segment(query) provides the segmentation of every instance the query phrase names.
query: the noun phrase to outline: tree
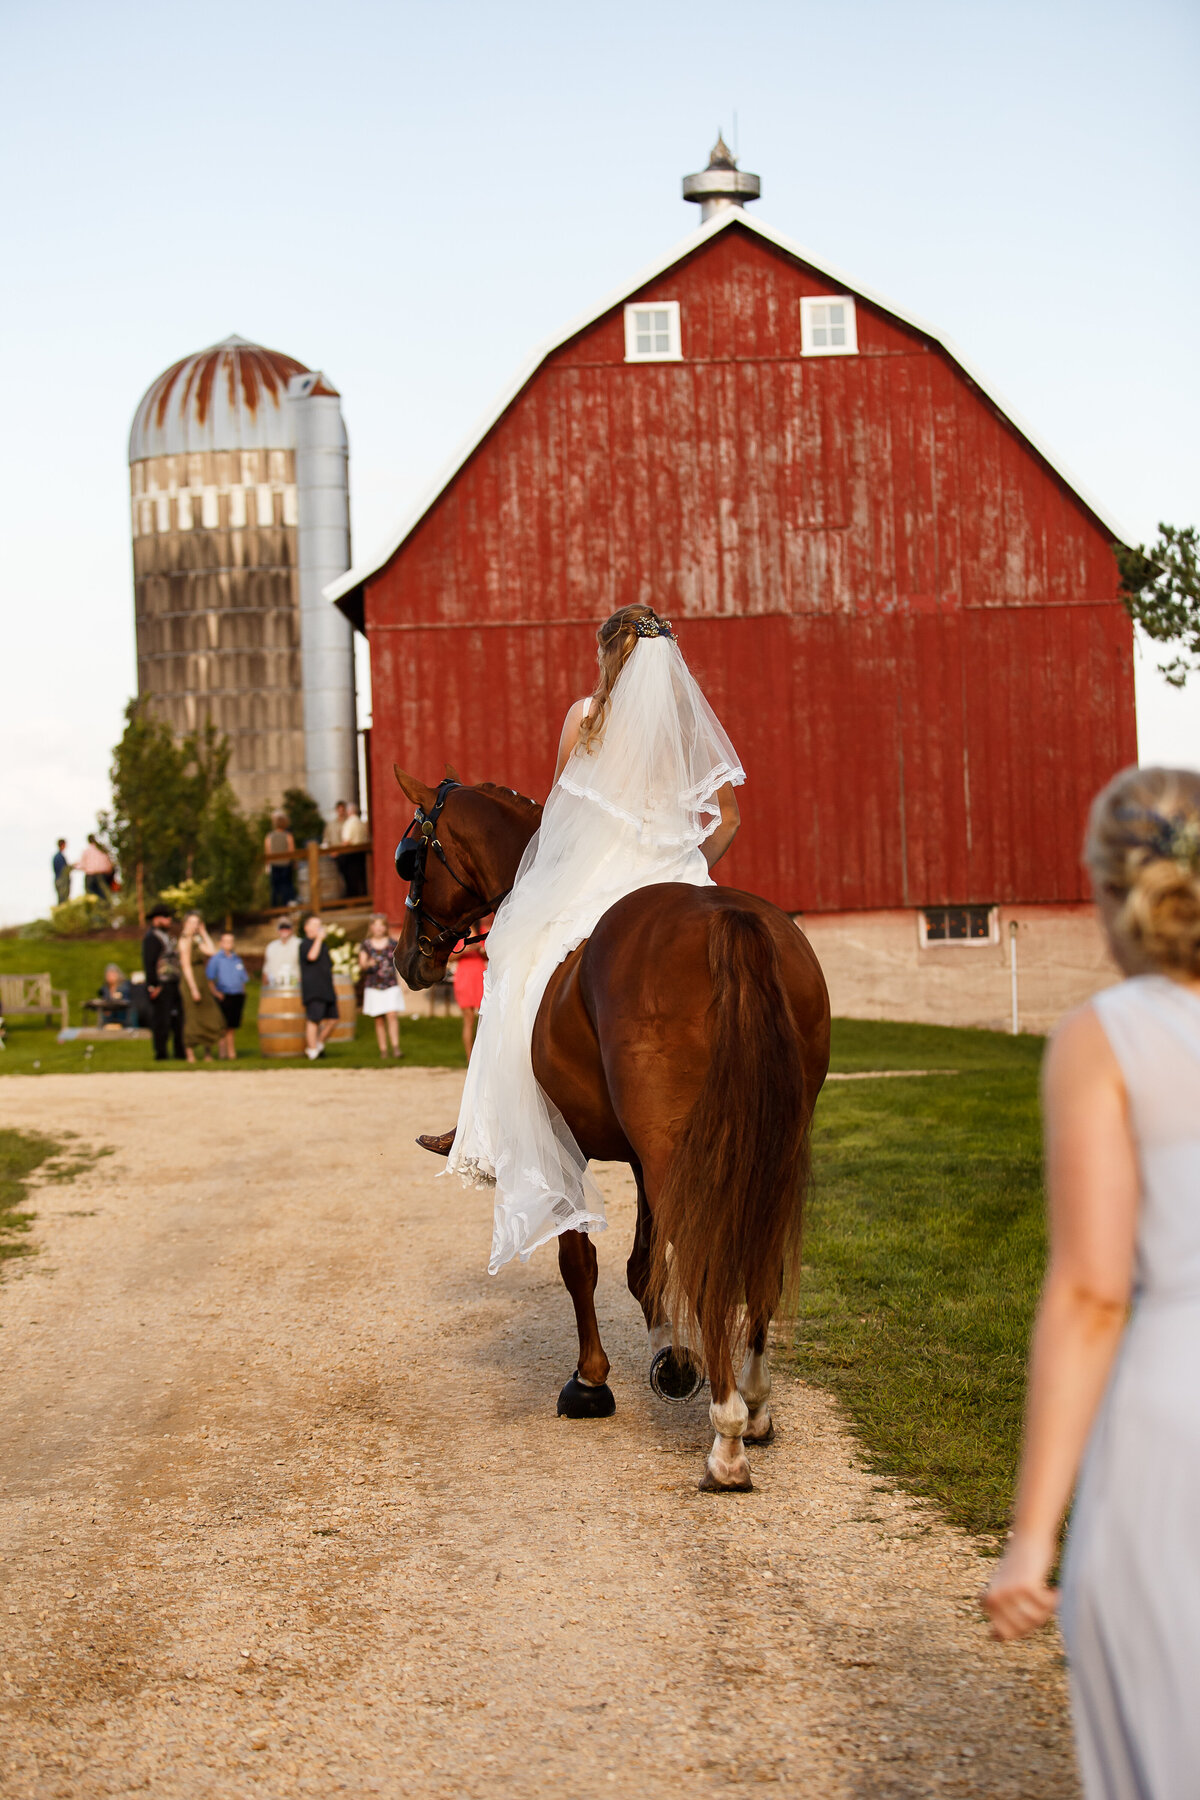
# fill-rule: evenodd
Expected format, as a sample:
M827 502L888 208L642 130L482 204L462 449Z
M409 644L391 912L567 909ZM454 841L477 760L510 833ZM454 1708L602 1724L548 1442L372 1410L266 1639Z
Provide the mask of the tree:
M126 707L124 732L114 751L110 774L112 797L112 811L98 815L99 830L113 848L127 885L132 875L140 923L144 924L147 887L158 887L172 878L180 847L180 817L185 781L185 758L166 724L150 715L136 699Z
M283 795L283 809L288 817L289 827L298 848L310 841L322 842L326 823L315 800L304 789L290 787Z
M1149 552L1143 544L1132 549L1119 545L1114 547L1121 579L1122 598L1133 620L1157 643L1180 645L1180 652L1158 668L1171 685L1183 688L1189 675L1200 668L1200 535L1195 527L1177 528L1159 523L1159 539Z
M187 879L197 878L197 853L205 831L209 806L218 792L227 785L227 773L232 747L227 735L219 734L210 716L201 731L192 731L183 738L180 748L184 772L179 793L178 834L185 861L185 875Z
M236 911L249 910L254 906L263 868L261 841L254 823L244 816L229 782L222 782L209 796L201 824L196 853L196 864L204 882L203 905L207 915L229 917Z

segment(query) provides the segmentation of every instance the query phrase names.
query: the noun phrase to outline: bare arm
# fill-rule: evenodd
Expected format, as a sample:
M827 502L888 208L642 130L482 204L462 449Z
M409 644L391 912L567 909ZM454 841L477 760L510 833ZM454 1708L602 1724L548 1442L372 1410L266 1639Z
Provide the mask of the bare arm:
M720 806L720 819L715 829L701 846L710 869L720 860L732 844L740 825L740 812L732 785L727 783L718 790L717 796Z
M1044 1079L1050 1258L1032 1341L1024 1439L1011 1537L982 1600L998 1639L1027 1635L1047 1620L1058 1601L1046 1582L1055 1557L1058 1531L1125 1324L1132 1283L1139 1192L1136 1158L1119 1067L1095 1012L1089 1006L1066 1020L1047 1052Z
M566 715L561 733L554 778L556 784L568 760L578 743L586 702L581 700L573 704Z
M200 996L194 973L192 952L190 945L180 955L180 962L183 979L193 999L198 1003Z

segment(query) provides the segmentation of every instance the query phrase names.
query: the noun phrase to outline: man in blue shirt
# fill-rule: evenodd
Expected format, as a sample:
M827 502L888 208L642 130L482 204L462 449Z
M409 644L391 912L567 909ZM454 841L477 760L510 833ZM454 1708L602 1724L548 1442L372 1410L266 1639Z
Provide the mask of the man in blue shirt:
M70 896L70 865L65 853L66 839L60 837L57 841L57 847L52 862L54 882L58 905L66 903Z
M242 1020L248 976L243 961L235 952L235 940L233 932L227 931L220 937L218 951L207 961L206 976L216 990L219 1004L225 1020L226 1029L222 1035L218 1053L222 1059L236 1060L235 1034Z

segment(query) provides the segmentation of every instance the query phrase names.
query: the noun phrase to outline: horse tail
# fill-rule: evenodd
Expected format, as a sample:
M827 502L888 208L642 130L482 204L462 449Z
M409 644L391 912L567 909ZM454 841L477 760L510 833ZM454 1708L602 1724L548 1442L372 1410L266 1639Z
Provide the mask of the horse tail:
M654 1199L649 1296L669 1317L677 1344L706 1345L710 1369L722 1341L734 1352L746 1335L766 1326L778 1306L785 1283L798 1267L804 1196L808 1177L809 1136L801 1039L783 982L778 945L765 921L751 910L728 905L715 913L707 946L712 987L710 1059L705 1079L686 1119L660 1192Z

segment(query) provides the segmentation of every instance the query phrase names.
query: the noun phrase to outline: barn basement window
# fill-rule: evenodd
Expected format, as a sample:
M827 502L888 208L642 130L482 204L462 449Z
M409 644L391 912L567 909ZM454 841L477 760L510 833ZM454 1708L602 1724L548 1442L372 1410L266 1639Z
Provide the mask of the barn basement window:
M849 355L858 354L855 300L851 296L803 297L800 302L801 316L802 355Z
M924 908L921 914L921 944L931 946L945 944L984 945L999 942L997 908L990 905L972 905L968 906L943 906Z
M627 305L624 310L625 326L626 362L682 360L679 302L660 302L648 305Z

